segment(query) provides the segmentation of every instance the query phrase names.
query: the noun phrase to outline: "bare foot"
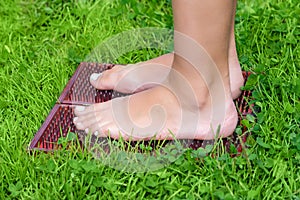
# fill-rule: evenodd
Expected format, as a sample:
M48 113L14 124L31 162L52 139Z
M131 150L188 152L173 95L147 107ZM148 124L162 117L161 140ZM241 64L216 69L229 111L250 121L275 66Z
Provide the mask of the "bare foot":
M220 90L212 88L220 88L220 82L216 81L210 82L208 86L202 78L191 71L183 72L176 75L176 72L168 75L167 81L162 84L129 96L114 99L110 101L85 107L76 107L75 112L76 118L74 118L74 122L77 128L96 135L99 137L105 137L109 136L116 139L121 137L128 140L173 139L213 139L218 135L220 137L226 137L232 134L237 124L237 112L230 94L225 94L227 90L230 93L230 89ZM221 91L225 91L223 99L219 98ZM184 67L172 67L180 70ZM220 132L217 131L220 125Z
M117 98L107 102L84 107L76 107L74 122L78 129L103 137L122 138L126 140L173 139L213 139L217 137L226 137L232 134L237 124L237 113L232 97L232 88L238 81L230 82L230 78L235 80L241 73L231 76L229 71L230 45L230 32L234 11L234 1L216 0L212 1L200 0L172 0L174 23L174 57L168 61L169 70L161 64L148 65L144 63L127 68L120 67L104 73L100 79L98 74L91 75L91 81L94 86L100 89L114 89L118 91L122 90L132 92L139 88L145 89L145 81L151 88L126 97Z
M125 65L117 65L113 68L104 72L101 74L92 74L90 81L95 88L104 90L107 89L113 89L120 92L124 93L128 93L139 92L153 87L157 83L161 83L165 80L169 73L170 68L172 65L173 57L173 53L169 53L153 59L143 62L135 64ZM231 91L233 99L238 98L241 93L240 88L244 82L242 74L240 65L236 55L235 48L233 52L229 53L229 63L230 81ZM117 85L122 78L124 80L122 85Z
M142 63L131 65L124 66L118 65L112 69L108 70L101 74L93 74L91 77L91 84L95 87L99 89L114 89L120 92L127 93L138 92L153 87L155 84L152 83L162 83L169 74L169 69L172 65L174 55L173 53L169 53ZM238 98L241 93L240 87L244 84L240 63L239 64L236 48L234 29L234 20L236 5L236 0L235 0L234 5L232 16L231 27L229 39L228 57L229 69L230 82L231 94L234 99ZM125 80L122 85L117 85L121 79ZM140 66L144 66L142 69L138 70ZM130 73L130 76L126 76Z

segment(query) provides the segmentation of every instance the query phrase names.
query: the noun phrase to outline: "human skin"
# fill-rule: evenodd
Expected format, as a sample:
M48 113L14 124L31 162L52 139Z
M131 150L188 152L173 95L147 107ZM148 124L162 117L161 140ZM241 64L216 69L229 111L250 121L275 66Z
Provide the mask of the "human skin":
M109 136L117 139L121 137L126 140L175 139L213 139L217 136L226 137L232 134L237 124L237 113L233 100L230 83L229 58L229 47L231 43L232 25L235 7L235 2L231 0L173 0L174 24L174 52L171 67L165 67L161 65L154 66L146 63L134 70L130 71L116 83L116 89L127 84L126 77L130 77L138 71L143 77L143 72L148 75L149 69L159 69L168 72L164 80L147 89L131 95L114 99L110 101L85 107L76 107L74 122L77 128L101 137Z
M169 73L169 70L162 68L156 68L156 70L151 70L147 71L147 77L142 76L145 74L144 70L135 70L139 67L145 65L157 65L164 66L171 69L174 57L174 53L172 52L144 62L134 64L126 65L117 65L113 68L104 72L99 74L97 73L92 74L90 81L93 86L98 89L104 90L108 90L112 89L124 93L130 93L139 92L150 88L156 85L155 83L161 83L165 80ZM236 47L234 29L234 20L236 4L236 0L234 2L234 7L232 15L231 27L230 36L228 56L229 67L230 83L231 91L233 99L235 99L239 97L241 93L240 87L242 86L244 81L243 78L240 65L237 54ZM116 87L122 78L124 83L121 87ZM128 72L129 73L133 71L135 71L131 76L127 76Z

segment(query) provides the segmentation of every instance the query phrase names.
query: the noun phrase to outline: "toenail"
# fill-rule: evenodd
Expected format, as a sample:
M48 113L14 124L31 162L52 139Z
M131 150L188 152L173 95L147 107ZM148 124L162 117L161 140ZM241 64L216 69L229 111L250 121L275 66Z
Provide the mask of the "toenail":
M89 132L89 129L87 128L86 127L85 131L88 135Z
M101 73L93 73L90 77L91 80L95 81L103 74Z
M75 123L76 127L79 129L83 126L82 123Z
M84 111L85 109L85 107L83 106L76 106L75 110L76 108L76 111Z
M78 119L78 117L74 117L73 121L75 124Z
M96 130L94 133L95 136L98 136L99 134L98 130L97 132Z

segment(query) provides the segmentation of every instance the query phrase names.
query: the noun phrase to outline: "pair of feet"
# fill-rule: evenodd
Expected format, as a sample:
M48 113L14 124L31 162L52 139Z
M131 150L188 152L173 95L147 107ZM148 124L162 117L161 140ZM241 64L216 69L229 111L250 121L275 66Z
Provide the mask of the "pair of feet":
M111 137L117 139L121 137L126 140L175 139L214 139L217 133L219 137L226 137L232 134L237 124L237 112L233 100L240 95L240 88L243 84L243 79L241 69L237 57L229 58L229 77L222 76L222 82L230 81L227 87L219 88L220 84L214 82L206 83L204 78L196 75L190 71L181 71L183 65L190 65L181 61L177 62L174 58L174 54L170 53L151 60L133 65L123 66L119 65L100 74L92 74L90 81L94 87L101 90L112 89L125 93L135 93L129 96L114 99L110 101L85 107L81 106L76 107L74 122L78 129L94 134L99 137ZM218 95L223 92L225 95Z

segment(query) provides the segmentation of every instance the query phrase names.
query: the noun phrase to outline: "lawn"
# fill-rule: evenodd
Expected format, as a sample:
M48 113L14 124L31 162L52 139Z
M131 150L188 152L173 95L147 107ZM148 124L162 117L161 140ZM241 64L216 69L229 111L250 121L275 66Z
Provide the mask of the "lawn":
M92 50L104 41L120 33L138 28L154 27L172 29L172 11L170 1L147 0L99 0L94 1L76 0L64 1L60 0L48 1L1 0L0 5L0 137L0 199L158 199L300 199L300 70L300 3L295 0L275 0L239 1L236 19L236 38L239 57L243 70L252 71L254 74L245 89L252 89L256 107L258 111L255 121L251 120L244 122L253 133L247 142L249 147L241 156L232 158L225 154L214 157L197 157L193 151L187 151L174 163L158 170L141 173L132 173L115 169L105 165L87 153L80 153L76 151L59 151L52 154L39 153L31 154L27 152L28 145L48 114L60 93L80 62L85 60ZM125 53L112 62L127 63L145 60L161 55L165 50L150 48Z

